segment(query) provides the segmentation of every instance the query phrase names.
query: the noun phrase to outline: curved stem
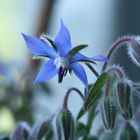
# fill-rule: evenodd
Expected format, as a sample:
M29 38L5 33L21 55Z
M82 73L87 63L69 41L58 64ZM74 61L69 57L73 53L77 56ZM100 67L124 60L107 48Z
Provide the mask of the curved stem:
M124 76L124 74L121 69L120 69L116 67L111 67L108 71L108 72L112 71L117 73L120 78L123 78Z
M127 36L123 37L117 40L112 46L107 55L107 58L110 59L112 54L113 54L114 50L123 45L124 44L125 44L132 41L132 37L130 36ZM109 61L107 62L105 62L102 69L102 72L105 70Z
M68 99L71 92L74 91L78 93L82 99L83 101L84 99L84 97L80 90L74 87L73 87L69 89L68 90L66 93L65 97L64 98L63 105L63 109L67 109L68 107L67 108L68 104Z
M92 64L86 63L85 63L89 69L94 73L92 74L96 74L95 75L98 79L99 76L98 72L90 65Z

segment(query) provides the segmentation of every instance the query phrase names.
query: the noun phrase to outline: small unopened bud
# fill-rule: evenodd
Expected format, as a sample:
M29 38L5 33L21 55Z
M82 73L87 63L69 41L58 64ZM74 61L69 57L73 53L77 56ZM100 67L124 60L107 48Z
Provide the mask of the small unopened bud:
M121 113L125 119L131 119L132 117L132 111L130 99L131 91L130 83L129 85L128 82L126 82L122 80L120 81L118 81L116 85L116 93L115 91L116 95L117 103L119 108L121 112Z
M58 136L58 140L63 140L61 139L68 140L73 140L74 136L74 122L73 117L71 113L68 109L62 109L59 113L56 119L56 124Z
M130 120L132 117L133 116L131 104L130 103L128 107L123 113L122 111L122 116L123 116L125 120Z
M140 67L140 37L138 36L136 37L134 37L132 42L131 40L131 43L128 44L129 48L128 46L128 53L130 57L135 64Z
M113 129L115 125L116 113L116 108L114 104L113 98L109 96L105 97L104 96L103 102L101 108L101 113L104 125L106 129L111 130Z
M119 140L138 140L138 136L136 131L133 126L129 123L127 122L124 127L125 128L122 128L120 135L120 136Z
M29 138L30 132L30 128L27 123L23 122L22 122L18 124L14 131L12 135L11 140L22 140L20 139L24 140L27 140Z
M45 120L44 120L40 123L37 124L34 128L30 136L29 140L37 140L42 139L42 138L47 136L49 133L50 132L52 131L52 124L51 126L53 117L50 118Z

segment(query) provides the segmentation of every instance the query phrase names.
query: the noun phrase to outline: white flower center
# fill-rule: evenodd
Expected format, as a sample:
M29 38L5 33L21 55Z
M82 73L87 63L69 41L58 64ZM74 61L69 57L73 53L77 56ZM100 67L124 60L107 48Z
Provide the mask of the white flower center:
M69 60L67 58L61 57L57 57L54 59L54 63L56 66L58 70L60 67L64 68L69 69L70 63L69 65Z

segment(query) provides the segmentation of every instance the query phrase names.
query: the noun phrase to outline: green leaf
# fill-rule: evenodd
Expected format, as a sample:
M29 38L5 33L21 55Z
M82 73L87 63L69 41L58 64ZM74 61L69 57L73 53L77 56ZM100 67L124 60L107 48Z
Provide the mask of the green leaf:
M78 45L78 46L74 48L68 53L67 57L71 57L81 50L87 47L89 45Z
M86 98L84 105L85 109L85 110L89 109L92 104L99 98L98 96L99 92L101 95L101 91L100 93L102 87L103 87L106 81L107 77L107 73L104 73L100 75L100 76L90 90L87 97Z
M77 116L77 120L79 120L86 112L85 108L83 107L82 107L79 112ZM93 84L88 84L88 91L90 91L91 87L92 89ZM86 89L85 91L85 96L86 94Z
M92 83L88 84L88 91L90 91L94 84L90 84ZM86 89L85 91L85 96L86 94Z
M77 120L79 120L86 112L84 108L85 107L82 107L79 112L77 116Z
M86 128L85 124L81 123L82 122L77 122L75 130L75 139L77 139L85 134L86 134Z
M102 73L104 74L101 74L99 78L97 80L94 85L92 84L90 84L88 85L89 93L85 100L84 106L82 107L77 116L77 120L79 120L87 111L91 106L93 107L97 106L99 100L102 94L102 90L101 89L105 83L105 82L107 78L107 73Z

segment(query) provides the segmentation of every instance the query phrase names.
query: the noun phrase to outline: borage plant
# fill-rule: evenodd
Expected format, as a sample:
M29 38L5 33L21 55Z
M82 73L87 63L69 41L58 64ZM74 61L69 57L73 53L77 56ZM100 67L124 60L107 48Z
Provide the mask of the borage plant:
M140 98L139 89L139 83L135 83L128 78L123 68L117 65L111 64L110 61L115 51L119 48L125 46L128 48L128 54L132 61L139 67L140 65L140 38L137 36L125 36L120 38L113 44L108 53L106 57L100 55L92 57L87 57L80 53L80 49L81 50L88 46L84 44L72 48L71 43L70 35L68 30L61 20L61 26L60 30L55 39L51 38L45 34L41 35L40 38L33 37L23 34L24 39L29 50L35 55L34 58L44 59L46 61L44 65L41 69L35 81L35 82L39 82L46 81L50 79L58 73L58 82L62 82L65 75L69 72L71 74L73 71L75 74L85 86L85 91L81 91L75 87L70 88L66 93L63 103L62 108L58 113L49 117L43 120L32 128L28 124L24 122L19 123L12 134L13 135L7 136L7 139L18 140L99 140L103 140L107 139L112 140L118 139L119 140L135 140L139 139L139 129L138 125L140 122L137 118L139 112L136 107L134 111L134 102L133 102L136 98ZM79 95L83 101L83 104L77 116L77 118L73 118L72 114L68 107L68 99L73 90L74 91L79 94ZM95 82L96 83L88 84L86 73L82 65L78 63L83 61L91 71L95 74L97 78ZM97 115L101 115L102 119L102 124L98 127L96 131L96 135L93 135L92 124L95 124L97 122L93 122ZM102 61L104 64L101 73L99 73L94 69L92 64L95 64L95 61ZM79 119L86 113L88 114L86 124ZM55 121L55 124L51 123ZM56 130L54 129L56 126Z

